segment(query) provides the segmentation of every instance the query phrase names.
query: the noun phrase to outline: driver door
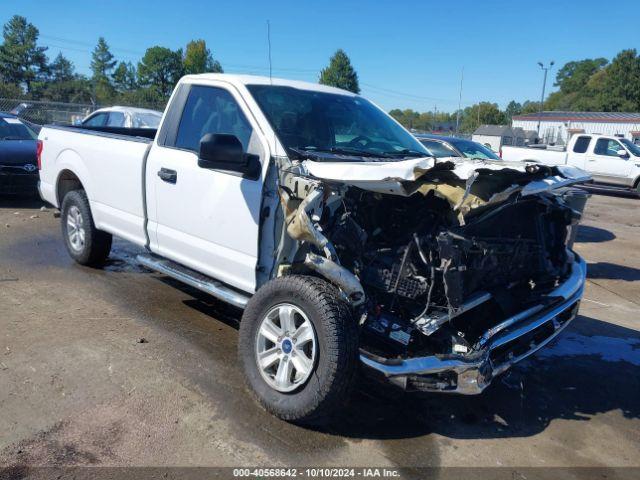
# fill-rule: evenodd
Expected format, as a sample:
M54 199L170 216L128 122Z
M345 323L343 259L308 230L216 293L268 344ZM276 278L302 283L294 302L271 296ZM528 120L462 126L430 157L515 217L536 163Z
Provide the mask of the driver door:
M266 148L242 107L242 101L237 93L223 86L182 84L181 89L187 89L176 94L176 102L184 101L181 117L175 120L176 128L168 128L169 134L158 136L158 144L151 150L147 165L147 179L149 226L152 251L247 292L254 292L256 284L256 266L258 254L259 216L262 197L262 178L255 180L243 178L241 174L198 167L199 140L207 133L235 135L243 145L244 151L259 156L262 165L266 164ZM172 104L170 110L180 107Z
M632 167L632 162L629 161L629 157L620 157L617 152L621 150L627 151L621 143L615 139L609 138L599 138L595 143L592 152L588 155L586 164L588 172L593 175L595 180L600 182L625 185L627 181L626 177L630 174Z

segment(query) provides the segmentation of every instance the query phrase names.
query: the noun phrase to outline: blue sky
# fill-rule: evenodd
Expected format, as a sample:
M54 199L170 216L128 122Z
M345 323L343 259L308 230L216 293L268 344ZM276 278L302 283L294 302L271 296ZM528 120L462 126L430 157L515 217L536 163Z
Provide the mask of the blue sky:
M358 72L363 94L385 108L413 108L420 111L454 111L457 105L461 71L464 66L463 106L485 99L504 107L509 100L538 100L543 76L536 61L557 61L551 76L567 61L601 56L611 59L620 49L640 47L637 0L619 0L612 4L599 0L518 2L514 1L352 1L348 0L296 1L156 0L152 1L0 0L0 22L5 23L13 14L22 14L41 30L41 44L49 46L51 59L60 51L72 60L80 73L88 73L91 51L99 36L104 36L118 59L137 62L148 46L161 45L175 49L184 46L190 39L203 38L227 72L268 74L266 20L270 19L274 76L314 81L336 48L345 48Z

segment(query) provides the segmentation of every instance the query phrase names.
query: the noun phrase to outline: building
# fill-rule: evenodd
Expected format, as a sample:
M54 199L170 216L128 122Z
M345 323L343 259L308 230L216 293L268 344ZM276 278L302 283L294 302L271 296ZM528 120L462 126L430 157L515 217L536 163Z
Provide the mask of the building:
M580 133L601 134L624 137L640 145L640 113L590 112L579 112L545 111L540 114L536 113L514 116L512 120L512 127L536 131L540 121L540 135L541 143L556 145L565 145L573 134Z
M525 133L523 129L514 129L506 125L482 125L475 130L472 136L472 140L490 148L497 153L503 145L525 146Z

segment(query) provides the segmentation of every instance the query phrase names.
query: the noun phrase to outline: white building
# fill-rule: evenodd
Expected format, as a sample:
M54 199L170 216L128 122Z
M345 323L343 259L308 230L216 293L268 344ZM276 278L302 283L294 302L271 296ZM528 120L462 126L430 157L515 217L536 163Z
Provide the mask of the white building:
M526 132L520 128L514 128L504 125L482 125L473 132L472 141L482 144L498 153L503 145L516 146L523 146L527 143L526 138Z
M540 122L540 143L559 145L565 145L573 134L580 133L601 134L624 137L640 145L640 113L589 112L575 112L547 111L540 113L536 113L514 116L512 120L512 127L519 127L525 130L537 130Z

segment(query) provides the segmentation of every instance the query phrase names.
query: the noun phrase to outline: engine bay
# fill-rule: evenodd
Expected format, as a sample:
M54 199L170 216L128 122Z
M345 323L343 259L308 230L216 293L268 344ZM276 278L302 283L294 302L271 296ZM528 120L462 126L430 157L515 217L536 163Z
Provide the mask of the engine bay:
M484 333L505 319L542 301L552 301L543 297L571 273L572 255L568 247L572 229L581 215L570 205L571 188L563 188L523 194L535 182L545 181L558 173L548 168L514 169L476 169L465 179L453 174L453 165L445 165L399 181L403 192L389 187L389 178L384 179L384 187L369 188L359 178L357 182L320 181L302 168L284 170L279 189L287 235L279 250L279 273L306 273L319 274L338 286L353 305L360 327L360 348L382 359L399 359L424 355L472 355L481 349Z

